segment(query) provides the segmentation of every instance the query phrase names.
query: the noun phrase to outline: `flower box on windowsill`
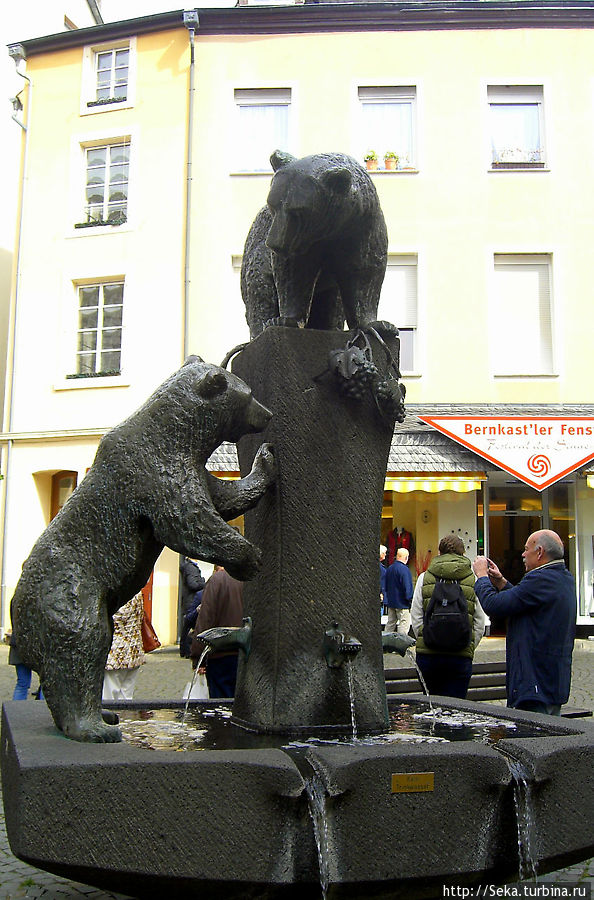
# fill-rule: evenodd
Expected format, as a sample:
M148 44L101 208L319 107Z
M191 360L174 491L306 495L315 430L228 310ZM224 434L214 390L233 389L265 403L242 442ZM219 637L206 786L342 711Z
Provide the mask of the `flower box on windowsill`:
M492 161L492 169L545 169L545 162L540 162L524 161L504 162Z
M78 229L83 228L107 226L119 226L126 223L127 218L124 214L116 218L105 220L92 220L74 224L74 228Z
M115 98L106 98L87 102L87 107L93 107L102 106L120 103L124 102L128 99L125 97L119 97Z
M77 373L66 375L66 380L78 379L95 378L106 377L121 376L121 370L107 370L105 371L94 372L84 373Z

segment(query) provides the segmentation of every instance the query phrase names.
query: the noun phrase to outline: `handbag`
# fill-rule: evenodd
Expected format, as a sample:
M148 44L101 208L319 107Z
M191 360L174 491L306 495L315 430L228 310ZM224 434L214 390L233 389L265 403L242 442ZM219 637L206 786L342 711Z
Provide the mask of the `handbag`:
M145 613L143 616L141 628L141 632L143 651L147 653L151 652L161 646L161 644L150 620Z
M189 700L209 699L209 692L206 675L198 673L193 680L194 681L187 682L182 695L182 700Z

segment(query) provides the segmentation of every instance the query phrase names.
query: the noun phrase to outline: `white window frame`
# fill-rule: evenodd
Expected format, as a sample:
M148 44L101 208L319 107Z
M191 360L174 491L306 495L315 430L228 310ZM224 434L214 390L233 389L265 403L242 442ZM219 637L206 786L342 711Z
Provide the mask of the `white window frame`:
M96 379L120 379L122 374L122 365L124 336L125 284L125 277L85 279L73 283L76 314L76 319L74 355L74 371L65 376L68 381L86 381ZM116 285L122 285L122 311L119 326L103 325L102 318L105 303L104 288ZM80 312L82 308L80 302L80 293L83 289L99 288L97 325L95 329L87 329L81 328ZM118 328L120 330L120 342L116 352L119 353L120 364L117 372L106 370L109 374L104 374L101 368L101 352L112 352L115 348L103 348L104 334ZM82 352L79 345L79 335L85 331L96 331L97 339L95 348L85 352L94 352L96 367L94 371L89 373L79 373L79 359Z
M289 152L294 145L294 101L295 91L293 86L288 83L283 86L253 87L244 87L236 85L233 88L234 118L234 134L233 145L236 149L231 170L240 174L255 173L271 174L270 157L275 150L283 150ZM256 165L248 164L242 166L241 146L243 139L243 126L241 109L248 107L285 107L287 111L287 133L286 146L272 146L275 140L271 137L271 146Z
M132 198L132 180L134 168L134 155L135 137L132 133L124 134L117 132L99 132L94 135L87 135L73 138L72 145L72 168L78 174L72 181L72 191L69 212L69 227L76 236L91 234L119 232L130 227L130 213ZM128 194L126 202L126 216L125 221L116 221L112 223L99 222L93 223L88 221L87 208L87 151L91 149L125 144L129 145L128 176Z
M388 151L396 152L399 156L397 170L416 170L418 162L417 133L417 119L418 89L417 85L366 85L358 84L356 98L357 104L357 120L358 124L356 141L357 147L355 155L363 164L366 154L372 150L376 153L378 160L378 171L385 171L384 154ZM409 150L403 154L402 148L398 148L396 138L391 146L372 146L374 142L373 137L368 136L366 126L364 108L365 104L384 105L397 104L410 107L410 121Z
M544 85L495 85L489 84L487 88L490 166L493 171L502 171L518 169L531 170L544 170L547 166L547 153L545 129L544 100ZM521 146L496 148L497 139L495 117L497 110L505 107L535 107L538 132L538 147ZM510 137L510 143L515 142Z
M555 338L553 292L553 253L499 253L495 252L491 258L492 274L491 299L489 313L489 339L492 375L496 377L556 377ZM517 275L518 279L508 277L513 274ZM518 280L521 276L524 284Z
M419 350L419 261L417 253L389 253L384 281L378 307L378 320L388 320L399 329L401 342L400 367L402 375L415 375L420 371ZM406 296L400 298L402 313L395 309L395 301L391 292L396 288L391 278L392 274L404 280L402 286ZM403 351L403 344L410 349L412 356L412 366L406 367L408 350Z
M136 88L136 37L131 37L113 42L87 46L83 50L82 79L80 114L85 115L97 114L134 106L135 102ZM121 100L112 99L103 103L97 103L97 56L101 53L120 50L128 48L129 52L127 94L126 98Z

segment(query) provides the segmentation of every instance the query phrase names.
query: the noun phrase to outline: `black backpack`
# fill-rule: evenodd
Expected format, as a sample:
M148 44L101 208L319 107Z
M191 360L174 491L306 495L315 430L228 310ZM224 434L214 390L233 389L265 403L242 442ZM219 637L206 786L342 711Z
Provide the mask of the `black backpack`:
M422 639L426 647L432 650L450 652L457 652L467 647L470 642L471 630L469 618L468 605L460 584L455 581L438 580L435 586L424 615Z

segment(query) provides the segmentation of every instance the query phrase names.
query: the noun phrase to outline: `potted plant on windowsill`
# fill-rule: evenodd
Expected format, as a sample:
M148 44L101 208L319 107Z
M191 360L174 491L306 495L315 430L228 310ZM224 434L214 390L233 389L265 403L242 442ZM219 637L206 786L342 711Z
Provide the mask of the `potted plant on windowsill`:
M371 150L366 153L364 159L368 171L372 171L377 170L378 164L378 160L376 152Z
M384 158L384 164L386 170L396 170L398 166L399 160L399 155L392 151L386 151Z

